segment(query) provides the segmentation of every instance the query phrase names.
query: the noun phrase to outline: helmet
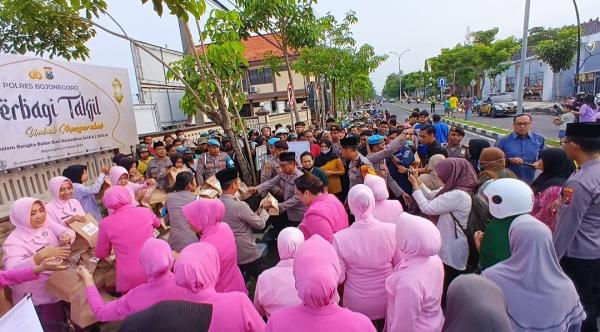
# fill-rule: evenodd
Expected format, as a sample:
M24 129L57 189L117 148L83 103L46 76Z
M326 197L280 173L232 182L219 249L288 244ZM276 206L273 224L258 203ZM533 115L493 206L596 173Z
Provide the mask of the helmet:
M495 217L501 219L508 217L530 213L532 211L534 202L534 194L530 187L525 183L519 180L510 178L502 178L492 182L482 191L488 201L490 213Z

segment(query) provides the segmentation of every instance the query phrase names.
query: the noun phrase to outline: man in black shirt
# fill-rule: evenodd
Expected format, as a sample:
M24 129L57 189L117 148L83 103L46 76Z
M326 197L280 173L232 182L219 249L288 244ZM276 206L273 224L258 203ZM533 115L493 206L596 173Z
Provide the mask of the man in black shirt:
M441 155L447 156L447 152L435 138L435 127L428 125L420 128L419 135L419 144L422 144L426 146L426 153L421 152L421 149L419 149L419 157L421 161L421 167L425 167L427 164L431 156L438 154L443 154Z

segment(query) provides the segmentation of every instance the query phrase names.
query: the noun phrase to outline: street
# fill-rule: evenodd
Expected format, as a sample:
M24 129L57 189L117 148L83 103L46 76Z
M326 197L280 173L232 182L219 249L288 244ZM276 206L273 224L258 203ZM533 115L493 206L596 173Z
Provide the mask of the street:
M557 139L558 135L558 127L554 125L552 121L555 116L548 114L531 114L532 118L532 125L533 131L547 138ZM406 109L420 108L418 109L430 111L430 105L422 103L418 104L413 103L409 104L405 103L383 103L382 106L384 110L388 110L392 114L398 115L398 121L404 121L410 112ZM470 121L476 122L510 130L512 129L513 116L509 116L496 118L492 118L485 116L479 116L476 114L472 114ZM467 132L465 139L465 143L474 138L486 138L479 135ZM443 109L441 105L436 106L436 113L443 114ZM459 113L458 119L464 119L464 113ZM490 141L494 141L493 139L489 139Z

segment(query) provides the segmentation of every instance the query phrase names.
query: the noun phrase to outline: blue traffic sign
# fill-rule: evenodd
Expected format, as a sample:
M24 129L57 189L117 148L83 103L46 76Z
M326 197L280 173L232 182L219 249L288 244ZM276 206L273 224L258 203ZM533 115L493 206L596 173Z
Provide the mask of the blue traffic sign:
M438 87L441 88L445 87L446 83L446 79L445 77L442 77L438 78Z

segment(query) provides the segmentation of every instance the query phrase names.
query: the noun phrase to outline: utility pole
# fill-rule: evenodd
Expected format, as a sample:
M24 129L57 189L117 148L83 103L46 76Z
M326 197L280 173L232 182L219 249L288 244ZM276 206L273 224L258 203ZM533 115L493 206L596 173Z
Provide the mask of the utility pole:
M403 98L402 97L402 79L401 60L402 56L408 52L412 50L410 48L403 51L399 54L395 52L388 52L397 56L398 57L399 79L399 88L400 92L399 99Z
M581 47L581 29L580 18L579 14L578 7L576 0L573 0L573 2L575 10L577 22L577 35L576 66L573 95L574 97L577 93L579 89L579 75L580 69Z
M528 31L530 8L531 0L526 0L525 4L525 8L523 28L523 33L521 49L521 56L518 74L517 79L517 85L516 90L517 96L517 115L523 114L523 99L524 89L525 67L527 54L528 36Z

